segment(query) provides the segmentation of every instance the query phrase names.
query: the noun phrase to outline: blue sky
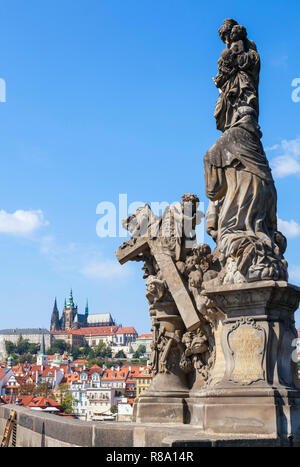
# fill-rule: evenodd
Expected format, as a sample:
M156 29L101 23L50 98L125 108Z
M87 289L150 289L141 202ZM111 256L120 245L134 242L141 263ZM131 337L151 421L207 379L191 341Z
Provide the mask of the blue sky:
M0 103L0 236L1 254L0 266L1 328L18 327L48 327L55 295L60 311L72 285L74 298L82 312L88 297L91 312L110 312L122 325L134 325L139 333L149 332L150 325L140 262L118 266L114 253L124 238L99 238L96 233L98 202L107 201L118 204L119 194L127 194L128 202L177 201L184 192L196 192L207 207L204 191L203 156L219 137L213 114L218 93L211 79L217 73L217 61L223 47L217 32L224 18L232 17L247 27L249 38L256 42L262 61L260 87L261 123L264 145L273 170L278 194L278 214L280 226L288 238L287 259L290 265L290 281L300 286L300 213L298 208L300 191L300 103L292 99L292 81L300 76L299 28L300 6L299 1L254 1L249 8L245 2L231 0L208 2L195 0L31 0L0 0L0 76L6 83L6 103Z

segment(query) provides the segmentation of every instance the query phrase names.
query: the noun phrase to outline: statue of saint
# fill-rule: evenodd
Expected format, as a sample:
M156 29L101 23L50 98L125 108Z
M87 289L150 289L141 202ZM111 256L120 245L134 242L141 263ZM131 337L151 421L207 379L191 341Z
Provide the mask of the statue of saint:
M277 229L277 195L271 171L261 141L262 134L258 124L259 106L258 87L259 83L260 59L255 43L247 39L247 30L233 19L226 19L219 31L220 38L227 45L218 62L218 73L214 81L220 93L215 110L217 128L223 133L216 143L204 156L206 194L210 201L207 213L207 231L216 242L224 277L226 283L226 269L233 283L266 279L287 280L287 264L283 257L286 246L286 239Z

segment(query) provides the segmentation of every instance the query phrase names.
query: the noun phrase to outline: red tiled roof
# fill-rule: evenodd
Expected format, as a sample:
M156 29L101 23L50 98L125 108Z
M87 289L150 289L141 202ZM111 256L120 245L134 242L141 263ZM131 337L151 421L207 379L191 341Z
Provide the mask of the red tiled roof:
M116 334L134 334L138 335L138 334L135 329L134 327L122 327L117 330Z
M39 408L53 407L58 408L60 411L61 409L61 405L57 403L54 399L42 397L34 397L30 403L29 401L28 407L41 407Z
M83 327L77 330L57 331L51 331L51 335L81 335L85 336L94 335L105 336L109 336L117 334L133 334L138 335L138 334L134 327L120 327L113 325L115 326L110 326L88 327Z
M81 328L80 330L82 334L87 336L89 335L93 335L106 336L115 335L118 329L118 326L104 326L100 327L89 327Z
M37 407L44 408L49 407L53 407L57 408L61 411L61 405L51 398L39 397L37 397L30 395L26 396L17 396L16 401L19 405L26 407L31 407L29 408Z
M67 383L74 382L76 382L80 380L80 375L77 373L72 373L74 374L69 374L65 375L65 376Z
M152 338L152 334L140 334L142 335L138 336L138 339L143 338L147 338L148 339Z
M124 370L126 368L128 370L128 374L127 379L134 379L134 380L138 377L139 377L141 371L143 371L145 367L135 366L129 367L123 367Z
M30 395L26 395L28 396L19 396L17 397L18 405L27 406L28 406L28 405L34 398L34 396Z
M121 371L115 370L107 369L103 371L102 379L107 380L114 380L112 381L121 380L125 380L127 376L128 370L127 368L123 368L119 370Z

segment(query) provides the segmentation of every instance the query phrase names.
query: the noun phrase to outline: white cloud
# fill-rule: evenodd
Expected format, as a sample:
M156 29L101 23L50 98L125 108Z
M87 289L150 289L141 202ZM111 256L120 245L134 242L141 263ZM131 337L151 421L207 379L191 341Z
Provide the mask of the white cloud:
M272 151L277 149L281 146L279 144L276 144L270 147L265 148L265 151L269 151L267 152Z
M77 247L77 246L73 241L65 245L58 245L54 236L48 235L49 236L44 236L38 239L40 246L40 252L54 260L57 260L65 255L74 253Z
M97 280L114 279L118 279L127 276L129 272L129 269L125 267L120 265L116 260L106 260L100 261L93 261L91 262L81 269L80 273L89 279Z
M276 150L280 150L281 154L272 159L271 164L270 163L274 176L277 178L282 178L291 175L300 175L300 137L292 140L283 140L280 145L275 145L267 150L269 151Z
M300 266L294 265L290 265L289 268L289 280L291 280L295 282L296 283L300 283Z
M295 221L293 219L289 221L285 221L279 218L278 219L278 230L282 232L287 238L294 238L300 235L300 225Z
M70 274L79 274L90 280L97 281L110 280L115 279L119 280L128 276L131 272L129 265L121 266L116 259L105 258L99 251L99 247L91 244L83 244L72 242L64 244L59 244L54 236L48 235L38 239L40 251L54 266L58 270Z
M44 216L42 210L18 210L13 213L9 213L4 210L0 210L0 233L12 234L19 235L28 235L32 233L36 230L45 225L48 225L48 222L44 220Z

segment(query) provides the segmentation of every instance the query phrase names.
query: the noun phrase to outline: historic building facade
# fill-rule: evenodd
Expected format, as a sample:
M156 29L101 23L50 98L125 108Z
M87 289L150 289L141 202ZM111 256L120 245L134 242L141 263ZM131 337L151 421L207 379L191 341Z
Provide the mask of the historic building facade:
M84 314L80 314L78 311L78 305L75 305L73 298L72 288L71 290L68 302L65 300L62 316L60 318L56 297L55 300L54 305L51 317L50 330L51 332L64 331L74 330L82 328L89 327L115 326L115 322L109 313L93 314L89 313L88 301L86 305Z

